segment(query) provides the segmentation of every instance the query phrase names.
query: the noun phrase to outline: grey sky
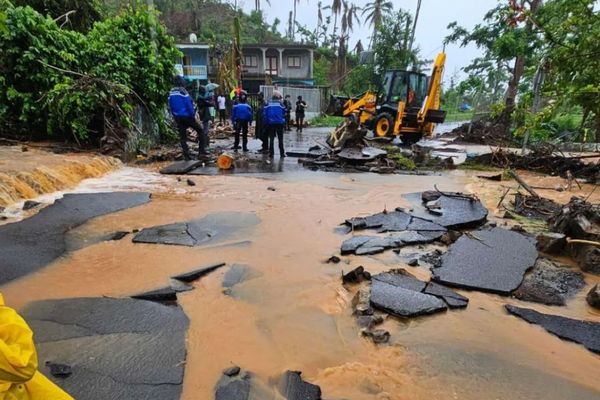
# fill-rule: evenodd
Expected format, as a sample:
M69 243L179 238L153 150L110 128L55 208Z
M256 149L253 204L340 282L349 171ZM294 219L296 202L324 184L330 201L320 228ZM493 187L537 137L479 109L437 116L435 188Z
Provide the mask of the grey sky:
M471 28L482 20L485 13L496 5L501 0L422 0L421 12L418 23L415 41L420 48L422 56L432 60L442 48L442 42L448 32L446 28L450 22L457 21L460 25ZM451 45L446 48L447 58L445 80L449 80L454 72L469 64L471 60L479 55L480 51L473 45L462 49L455 45ZM262 0L262 6L269 22L273 21L275 17L279 18L282 22L280 26L282 31L285 30L289 12L293 6L293 0L271 0L270 8L266 1ZM317 21L317 6L318 0L300 0L298 7L298 21L302 24L314 29ZM351 35L352 46L358 39L362 39L363 44L368 45L368 38L373 30L364 25L356 27ZM394 9L402 8L414 14L416 8L417 0L394 0ZM248 12L254 8L254 0L238 0L238 4L242 6ZM361 8L370 0L349 0ZM323 5L331 4L331 0L322 0ZM462 77L465 74L458 72Z

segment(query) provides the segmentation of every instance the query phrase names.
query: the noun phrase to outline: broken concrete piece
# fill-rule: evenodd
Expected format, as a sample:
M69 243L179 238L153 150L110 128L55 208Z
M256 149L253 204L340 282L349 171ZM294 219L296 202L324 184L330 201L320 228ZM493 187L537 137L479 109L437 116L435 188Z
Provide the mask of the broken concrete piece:
M231 295L231 289L235 286L243 282L259 277L260 273L246 265L234 264L228 269L223 278L222 286L225 290L225 294Z
M430 314L446 310L447 306L443 301L433 296L391 284L377 279L372 279L371 296L370 300L373 307L378 309L400 317L413 317Z
M192 271L174 276L171 278L173 279L188 283L196 280L209 273L226 265L227 264L223 262L218 262L220 263L216 263L206 266L202 267Z
M340 258L334 255L335 256L331 256L326 262L327 263L339 264L337 263L341 262L341 260Z
M341 250L341 255L351 254L355 252L360 246L372 239L378 237L372 236L355 236L349 239L348 239L342 243Z
M554 315L543 314L533 310L517 307L510 305L505 305L505 309L510 313L530 323L542 326L547 331L565 340L576 342L584 346L592 352L600 354L600 323L596 322L577 320Z
M178 400L181 395L186 356L186 333L189 321L179 306L168 307L158 303L131 299L93 298L75 298L70 299L35 302L27 306L22 313L36 335L36 346L42 372L76 399L96 400L117 399L153 399ZM50 360L54 363L71 366L72 373L68 379L53 377L44 360Z
M567 244L565 235L560 233L550 232L545 232L537 235L537 249L541 252L549 254L559 254L563 252Z
M220 212L211 214L199 219L188 222L183 222L142 229L133 239L133 243L143 243L173 245L187 246L191 247L217 243L222 241L236 238L250 233L254 228L258 224L259 220L255 213L231 212Z
M193 180L189 179L187 179L186 182L188 186L196 186L196 184Z
M297 371L287 371L282 377L279 387L279 390L286 400L321 400L321 390L319 386L304 381L301 377L301 372Z
M239 375L239 368L237 368L237 373L233 374L229 374L225 372L234 372L233 368L225 371L223 376L217 385L215 393L215 400L250 400L251 384L251 378L249 374Z
M600 249L594 246L588 245L575 244L570 246L571 248L570 252L582 270L589 273L600 275Z
M34 201L30 200L28 200L24 202L22 209L26 211L27 210L31 210L31 209L39 207L41 204L42 203Z
M195 160L197 161L184 161L176 162L160 170L160 174L167 174L182 175L187 173L200 166L203 162Z
M376 326L381 324L385 321L384 320L382 316L370 315L358 315L356 318L357 325L362 328L371 329Z
M451 308L464 308L468 306L469 299L446 287L432 282L428 282L427 286L423 292L432 295L441 299Z
M170 286L150 291L130 296L131 298L135 299L152 301L159 302L172 302L177 301L177 291Z
M596 308L600 309L600 284L597 284L591 289L587 295L586 299L589 305Z
M342 280L344 284L351 283L358 283L370 280L371 276L369 272L364 270L364 266L360 266L345 274L342 273Z
M60 378L65 378L69 377L72 373L72 369L70 365L54 363L50 361L46 361L45 365L48 367L52 376Z
M442 257L441 267L432 269L434 281L452 286L473 289L507 295L518 288L526 271L534 265L538 255L535 245L535 239L530 236L496 227L491 229L483 229L464 235L455 242Z
M0 226L0 252L2 256L2 274L0 274L0 284L22 276L48 265L67 251L66 236L68 232L93 218L144 204L150 201L150 193L138 193L117 192L109 193L68 194L51 205L40 210L38 214L19 222Z
M237 366L233 366L233 367L228 368L223 371L223 374L230 377L237 376L240 372L241 371L240 367Z
M371 338L374 343L379 344L385 343L389 342L390 336L390 332L382 329L378 329L374 330L363 329L361 332L363 336Z
M118 231L116 232L115 232L110 235L107 240L110 241L117 241L121 240L130 233L126 231Z
M373 315L373 310L370 303L370 285L366 284L362 284L359 290L353 298L352 303L354 310L354 314L360 316L369 315Z
M561 267L546 259L538 259L533 268L525 277L522 283L514 294L515 297L522 300L540 303L548 305L556 305L561 306L565 305L567 300L585 287L585 281L582 273L574 271L567 267Z

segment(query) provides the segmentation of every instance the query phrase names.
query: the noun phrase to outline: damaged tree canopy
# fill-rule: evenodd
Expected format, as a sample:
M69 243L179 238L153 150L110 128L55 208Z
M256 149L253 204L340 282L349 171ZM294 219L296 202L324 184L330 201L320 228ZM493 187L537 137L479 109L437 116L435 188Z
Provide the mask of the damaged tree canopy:
M433 269L433 280L452 286L491 292L506 295L511 293L519 287L527 270L534 266L538 256L535 239L520 233L499 228L483 229L464 235L457 240L442 257L441 267Z

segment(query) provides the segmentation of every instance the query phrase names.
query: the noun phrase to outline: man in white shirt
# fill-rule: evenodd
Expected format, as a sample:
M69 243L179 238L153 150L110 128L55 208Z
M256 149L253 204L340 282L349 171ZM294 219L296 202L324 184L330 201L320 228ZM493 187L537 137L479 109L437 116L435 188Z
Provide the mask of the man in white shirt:
M218 106L219 112L219 121L222 126L226 123L226 97L221 93L220 93L217 99Z

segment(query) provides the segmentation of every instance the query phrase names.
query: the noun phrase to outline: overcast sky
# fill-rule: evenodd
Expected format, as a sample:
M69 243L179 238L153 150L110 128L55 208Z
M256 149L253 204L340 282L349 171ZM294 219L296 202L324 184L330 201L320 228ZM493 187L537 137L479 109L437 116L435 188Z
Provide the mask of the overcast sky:
M467 28L471 28L482 20L485 13L496 5L500 0L422 0L421 10L416 32L415 42L420 47L422 57L429 59L434 59L437 53L442 49L443 39L448 34L447 25L454 21ZM451 45L446 48L447 58L445 80L449 80L454 72L469 64L471 60L481 54L475 46L460 48L455 45ZM277 17L282 21L280 27L282 31L286 29L289 12L293 6L293 0L271 0L271 7L267 4L266 0L261 0L262 6L269 24ZM299 0L297 20L302 24L314 29L317 21L317 6L318 0ZM366 47L370 41L366 38L371 35L372 29L364 25L356 27L351 35L351 46L360 38ZM416 8L417 0L393 0L395 9L402 8L414 14ZM242 6L245 11L250 12L254 7L254 0L238 0L238 4ZM370 0L349 0L362 8ZM322 0L323 5L331 4L331 0ZM465 74L458 72L462 77ZM326 10L324 16L330 11Z

